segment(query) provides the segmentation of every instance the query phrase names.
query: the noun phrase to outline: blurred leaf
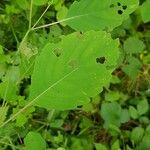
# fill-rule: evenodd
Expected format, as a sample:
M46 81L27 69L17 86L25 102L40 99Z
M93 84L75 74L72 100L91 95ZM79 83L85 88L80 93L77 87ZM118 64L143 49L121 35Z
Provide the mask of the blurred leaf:
M122 109L121 116L121 123L125 123L129 121L130 120L129 111L126 109Z
M134 141L135 144L137 144L141 141L144 134L144 129L140 127L137 127L133 129L131 133L130 139L133 141Z
M129 113L131 117L131 118L136 119L139 117L138 112L133 106L129 106Z
M145 23L149 22L150 20L150 12L149 14L150 6L150 1L148 0L147 0L142 4L141 9L141 13L142 19L144 22Z
M98 143L95 143L96 150L107 150L106 146L102 144Z
M109 91L109 92L105 94L105 100L108 101L112 102L115 101L119 100L120 96L120 95L119 91Z
M124 50L128 53L139 53L143 51L145 47L145 44L143 43L144 42L135 37L129 37L124 43Z
M143 115L144 114L148 111L149 107L149 105L146 99L139 101L139 102L137 106L137 110L139 115Z
M63 20L66 16L68 12L68 8L64 6L61 6L61 8L57 13L57 19L58 21ZM64 22L60 23L61 25L65 26L66 24L67 23Z
M117 140L112 144L111 149L112 150L121 150L120 147L120 145L119 140Z
M124 66L123 65L123 70L131 79L135 79L139 73L142 66L141 62L136 58L134 57L130 57L128 61L130 63L128 64Z
M108 128L108 126L112 124L113 125L120 126L121 122L121 114L120 116L122 109L121 111L121 107L118 103L114 102L111 102L113 103L103 103L101 107L101 113L100 111L102 118L103 118L105 122L104 126L107 128Z
M47 1L49 0L33 0L33 4L37 5L38 6L43 5L49 2Z
M24 140L25 146L25 150L46 150L46 142L45 141L39 133L35 132L29 132L26 136Z

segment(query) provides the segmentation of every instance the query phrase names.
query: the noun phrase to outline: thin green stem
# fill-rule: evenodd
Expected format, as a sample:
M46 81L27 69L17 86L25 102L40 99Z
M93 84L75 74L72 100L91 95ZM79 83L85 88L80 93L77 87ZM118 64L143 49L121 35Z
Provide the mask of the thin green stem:
M35 23L32 28L33 29L39 22L44 15L47 11L51 5L50 3L45 10L39 18Z
M33 0L31 0L30 4L30 8L29 19L29 31L31 29L32 19L32 12L33 4Z
M37 27L32 28L31 30L35 30L43 28L52 26L53 25L59 24L60 23L65 22L69 20L72 20L83 16L85 15L78 15L80 16L75 16L64 19L62 19L62 20L51 23L47 24Z
M12 24L9 26L11 26L12 32L17 43L18 46L19 42L19 41L17 37Z

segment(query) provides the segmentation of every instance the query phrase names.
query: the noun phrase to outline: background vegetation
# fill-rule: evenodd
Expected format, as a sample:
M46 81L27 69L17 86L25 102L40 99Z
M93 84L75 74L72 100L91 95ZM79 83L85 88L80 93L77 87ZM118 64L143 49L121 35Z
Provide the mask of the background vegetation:
M85 150L150 150L150 53L150 0L140 0L137 6L137 0L126 0L126 3L122 0L112 0L109 6L110 11L102 10L100 6L92 5L101 2L105 6L108 1L100 0L77 0L77 7L73 6L74 0L1 0L0 3L0 105L0 150L14 150L18 149L23 150ZM77 43L83 40L78 41L74 32L79 30L78 34L79 40L82 36L87 38L87 43L92 43L90 48L95 47L100 43L113 42L109 47L113 50L105 55L113 59L109 64L109 68L100 68L101 74L100 79L105 78L105 83L94 82L94 85L90 85L85 75L83 84L88 83L89 87L93 89L97 86L104 89L99 91L97 95L90 97L90 102L83 104L79 102L65 101L57 104L58 93L54 93L55 99L48 99L48 102L44 101L45 96L38 105L32 105L29 101L31 92L31 98L39 94L40 90L46 86L47 81L45 69L46 66L52 65L52 56L50 60L43 51L48 53L51 48L57 48L55 54L59 57L61 54L57 46L68 47L73 50L75 41ZM69 92L69 97L75 97L78 90L81 86L78 81L72 81L69 86L78 83L79 87ZM84 16L85 12L99 11L104 16ZM52 76L57 77L62 68L62 62L56 71L50 72ZM99 57L96 61L101 64L107 63L106 57ZM93 54L87 56L85 64L90 63ZM117 40L119 41L119 49L117 53L115 50ZM48 104L50 100L55 101L54 108ZM117 60L117 65L111 67L112 63ZM75 62L71 62L71 67L76 66ZM48 43L52 43L47 48L43 49ZM117 12L118 18L111 12ZM107 38L106 40L101 38L104 34ZM113 77L107 76L111 71ZM33 79L33 86L31 83L31 75ZM98 38L94 41L95 34ZM98 71L95 69L88 72ZM86 10L83 9L86 3ZM83 18L78 17L83 14ZM64 85L62 89L69 85ZM66 96L68 93L64 89ZM74 16L78 16L77 20ZM104 30L104 32L96 30ZM38 57L37 62L34 61ZM79 80L81 76L77 76ZM90 32L85 31L95 30ZM102 43L99 47L102 48ZM108 35L104 33L111 33ZM77 104L78 107L74 108Z

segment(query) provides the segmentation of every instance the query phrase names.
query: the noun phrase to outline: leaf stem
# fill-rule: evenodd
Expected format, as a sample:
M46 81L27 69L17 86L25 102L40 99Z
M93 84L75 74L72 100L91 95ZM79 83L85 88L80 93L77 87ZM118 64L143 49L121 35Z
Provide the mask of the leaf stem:
M83 16L84 15L78 15L80 16L75 16L64 19L62 19L62 20L51 23L40 26L32 28L31 30L35 30L47 27L57 24L68 21L68 20L72 20Z
M33 4L33 0L31 0L30 4L30 8L29 19L29 31L31 29L32 19L32 12Z

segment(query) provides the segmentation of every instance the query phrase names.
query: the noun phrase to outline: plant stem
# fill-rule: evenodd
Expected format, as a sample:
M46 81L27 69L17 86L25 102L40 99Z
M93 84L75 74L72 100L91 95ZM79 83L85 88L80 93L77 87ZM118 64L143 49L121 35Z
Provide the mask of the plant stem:
M31 29L32 19L32 10L33 4L33 0L31 0L30 4L30 8L29 19L29 31Z

